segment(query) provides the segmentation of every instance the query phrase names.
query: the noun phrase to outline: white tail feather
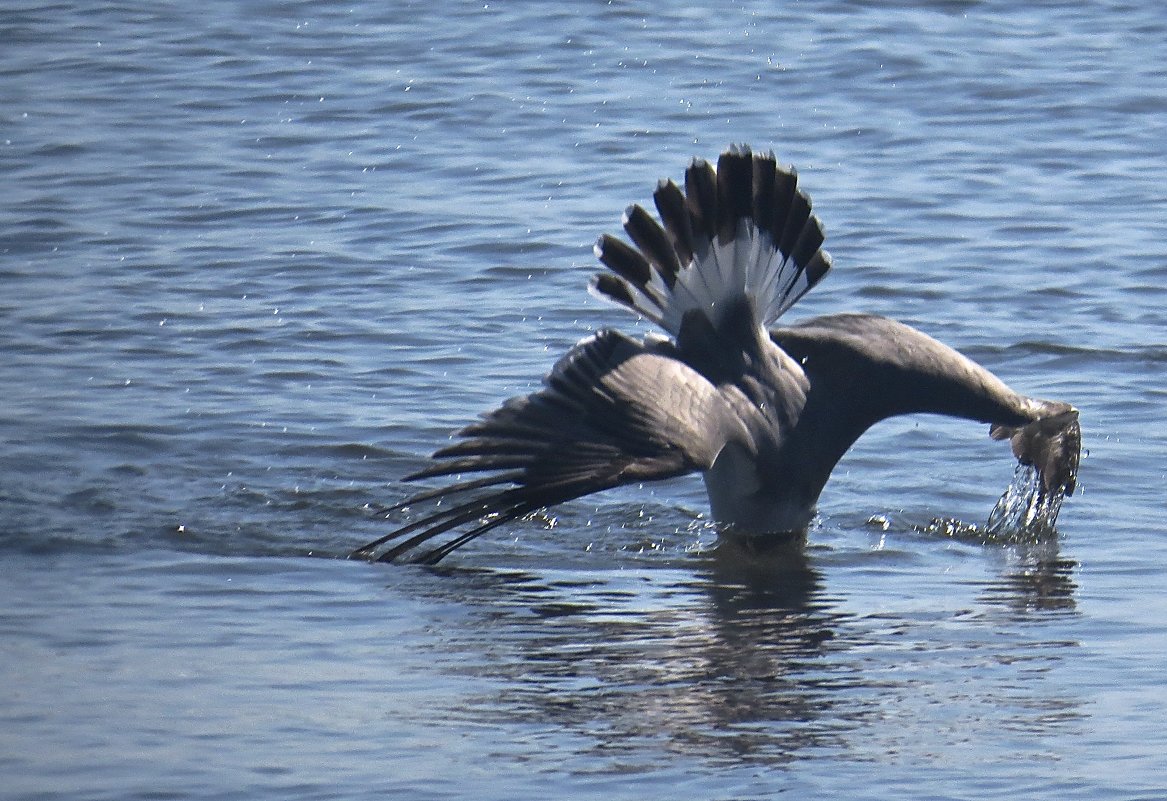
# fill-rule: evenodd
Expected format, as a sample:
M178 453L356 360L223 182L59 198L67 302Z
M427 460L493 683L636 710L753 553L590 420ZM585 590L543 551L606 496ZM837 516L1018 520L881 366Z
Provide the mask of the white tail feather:
M684 197L684 207L679 209L676 185L662 184L657 191L658 208L662 211L663 228L637 207L629 207L621 222L639 247L631 248L609 237L601 237L595 248L597 257L617 275L600 275L592 282L593 293L634 310L676 336L687 313L699 309L717 329L723 310L745 295L751 301L759 325L770 326L825 275L831 265L829 255L821 249L822 227L810 210L809 200L797 188L793 171L776 167L773 156L755 156L745 147L732 149L721 155L716 172L717 191L698 198L694 192ZM689 171L710 170L705 163L696 161ZM669 243L670 252L662 253L663 243Z

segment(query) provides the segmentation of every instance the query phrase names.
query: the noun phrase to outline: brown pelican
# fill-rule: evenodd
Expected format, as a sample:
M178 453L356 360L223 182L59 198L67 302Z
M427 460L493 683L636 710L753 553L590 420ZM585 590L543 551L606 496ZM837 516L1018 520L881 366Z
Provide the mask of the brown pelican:
M876 422L895 415L935 412L990 424L992 439L1010 439L1015 457L1036 472L1039 501L1053 500L1052 516L1075 486L1080 447L1078 411L1068 404L1020 396L983 367L923 333L894 320L867 314L829 314L786 327L771 326L832 268L821 226L793 171L742 146L722 153L716 166L695 159L686 171L683 189L670 180L661 182L653 195L660 223L639 205L629 206L622 221L630 242L602 235L594 251L609 271L593 278L592 292L656 323L668 334L635 339L610 328L585 338L559 360L536 393L511 399L458 433L458 442L435 452L433 464L407 478L456 477L450 484L412 496L393 509L434 500L433 511L356 550L353 557L390 561L442 534L452 537L418 557L430 564L485 532L537 510L613 487L700 472L704 478L714 519L734 530L757 534L805 531L831 470L857 438Z

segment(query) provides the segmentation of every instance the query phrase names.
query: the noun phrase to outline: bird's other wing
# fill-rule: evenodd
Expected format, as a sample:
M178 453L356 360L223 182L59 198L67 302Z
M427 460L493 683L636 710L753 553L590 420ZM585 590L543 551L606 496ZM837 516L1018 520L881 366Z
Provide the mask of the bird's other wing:
M1081 443L1077 409L1066 403L1029 398L1016 392L989 371L948 346L902 323L875 315L841 314L820 317L770 332L772 340L802 365L811 383L804 421L831 420L847 438L837 443L838 457L869 425L896 414L937 413L991 424L990 435L997 440L1010 439L1017 460L1038 470L1043 492L1050 498L1074 493Z
M433 463L408 479L457 476L450 484L414 495L393 508L401 508L428 501L437 502L433 511L354 551L352 557L388 562L450 531L453 537L422 554L417 561L433 564L458 547L500 525L546 507L620 485L672 477L709 468L728 437L742 438L741 425L709 381L670 354L673 346L660 340L646 344L609 329L584 339L557 363L538 392L512 399L456 434L459 441L435 453Z

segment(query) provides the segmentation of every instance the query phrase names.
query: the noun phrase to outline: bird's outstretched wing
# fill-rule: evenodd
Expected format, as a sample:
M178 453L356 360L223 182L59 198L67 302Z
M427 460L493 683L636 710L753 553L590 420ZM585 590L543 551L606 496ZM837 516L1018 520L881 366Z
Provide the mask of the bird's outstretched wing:
M741 424L707 379L671 355L673 346L663 341L644 343L609 329L584 339L557 363L538 392L512 399L456 434L459 441L433 454L435 462L408 479L458 476L454 483L414 495L393 508L397 509L429 501L437 505L431 512L353 552L353 557L387 562L443 534L453 531L454 537L422 554L417 561L433 564L458 547L497 526L542 508L620 485L662 479L708 468L729 436L741 438Z
M1034 467L1040 480L1038 503L1054 498L1046 523L1052 527L1061 497L1074 493L1082 441L1077 410L1068 403L1030 398L1015 392L989 371L948 346L902 323L871 314L837 314L815 318L771 331L771 339L801 364L811 383L805 411L793 436L801 437L805 428L815 439L814 452L835 460L873 423L891 416L916 413L936 413L989 423L992 438L1011 441L1013 453L1022 464Z

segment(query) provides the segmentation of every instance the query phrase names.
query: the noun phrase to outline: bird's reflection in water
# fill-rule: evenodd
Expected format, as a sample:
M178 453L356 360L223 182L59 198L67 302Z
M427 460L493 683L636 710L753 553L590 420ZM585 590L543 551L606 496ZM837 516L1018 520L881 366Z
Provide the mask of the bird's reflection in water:
M668 566L649 564L596 574L595 568L512 574L503 582L497 574L489 581L493 621L477 643L460 643L477 649L484 678L504 683L491 705L511 722L517 717L591 738L590 750L622 752L636 742L652 742L705 759L763 756L767 762L788 759L809 746L842 746L846 730L861 724L855 708L836 714L839 691L862 680L844 664L823 664L838 645L833 630L842 617L823 594L821 575L809 564L803 541L799 539L765 544L725 540L711 552L671 560Z
M810 751L848 752L869 747L861 733L888 715L888 704L914 712L917 703L941 703L950 685L933 671L945 668L952 653L962 653L961 661L1000 667L999 650L1015 647L970 618L947 636L935 628L936 615L861 615L844 612L847 602L826 588L848 582L846 575L823 576L821 553L829 554L826 564L842 566L866 557L807 545L803 537L763 540L722 536L714 548L693 554L660 552L626 559L599 571L594 560L519 570L430 569L458 576L458 581L431 584L472 618L444 636L442 658L462 677L480 678L484 693L462 712L479 724L488 719L538 732L545 748L560 747L628 764L664 751L707 762L782 764ZM1010 613L1074 609L1073 563L1058 558L1056 538L1026 547L1010 545L1000 577L983 585L979 602ZM1072 700L1044 695L1041 683L1029 683L1024 704L1007 716L1016 726L1053 726L1040 710L1074 708ZM1020 646L1031 656L1035 647L1049 659L1061 659L1065 644L1035 641L1029 629ZM999 680L1012 688L1012 677L985 673L992 694ZM903 650L910 640L920 645L908 658Z
M1004 606L1018 612L1071 612L1076 610L1075 594L1078 586L1072 577L1079 563L1060 554L1060 537L1054 528L1042 527L1027 531L1001 533L990 526L979 526L948 518L937 518L926 526L912 528L932 538L937 535L991 549L998 549L1004 566L999 577L989 581L981 595L981 600L993 606Z
M1059 541L1056 535L1052 534L1034 542L1011 546L1007 553L1006 565L998 580L988 583L980 599L987 603L1004 606L1016 613L1024 615L1039 613L1071 613L1076 611L1075 593L1078 587L1073 577L1079 563L1061 555Z
M789 535L761 537L725 531L721 535L715 548L705 559L705 568L711 596L726 616L734 617L743 612L762 609L804 614L813 606L812 600L821 589L821 576L810 564L806 550L806 533Z

